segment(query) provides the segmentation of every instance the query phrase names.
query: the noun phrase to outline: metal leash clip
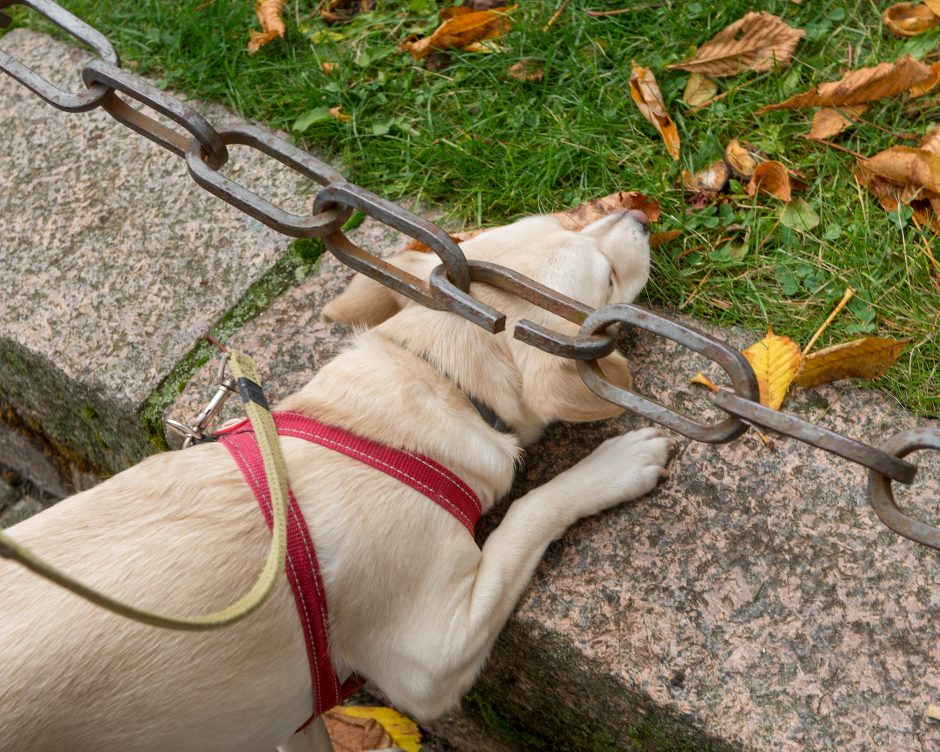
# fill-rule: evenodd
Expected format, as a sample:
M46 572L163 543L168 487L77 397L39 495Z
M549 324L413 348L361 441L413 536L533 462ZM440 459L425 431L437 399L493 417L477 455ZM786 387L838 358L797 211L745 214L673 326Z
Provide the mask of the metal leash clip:
M217 391L196 418L193 425L189 426L181 422L171 418L164 419L164 424L176 433L184 437L183 449L187 448L196 444L211 440L206 431L215 420L229 397L237 392L234 378L226 378L225 373L230 354L227 350L222 355L216 378L217 386Z

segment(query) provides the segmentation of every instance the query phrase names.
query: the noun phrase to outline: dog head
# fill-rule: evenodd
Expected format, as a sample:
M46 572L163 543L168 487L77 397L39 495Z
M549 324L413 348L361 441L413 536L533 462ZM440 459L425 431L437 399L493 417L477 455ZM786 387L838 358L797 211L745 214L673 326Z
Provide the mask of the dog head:
M507 293L479 283L472 286L472 295L507 315L506 331L496 337L452 314L427 309L358 273L344 292L324 307L322 319L384 330L456 379L464 390L487 403L511 424L525 443L535 439L546 424L555 420L574 422L604 419L620 413L622 409L596 396L582 382L573 361L551 355L513 339L512 331L518 320L527 319L567 334L577 334L578 326ZM649 278L649 222L640 211L614 212L577 232L567 230L552 216L536 216L486 231L460 245L468 258L492 262L513 269L553 289L593 307L633 301ZM424 280L439 262L433 254L409 251L390 258L390 262ZM599 361L607 379L627 388L631 382L627 360L617 352ZM508 393L513 393L516 405L510 407Z

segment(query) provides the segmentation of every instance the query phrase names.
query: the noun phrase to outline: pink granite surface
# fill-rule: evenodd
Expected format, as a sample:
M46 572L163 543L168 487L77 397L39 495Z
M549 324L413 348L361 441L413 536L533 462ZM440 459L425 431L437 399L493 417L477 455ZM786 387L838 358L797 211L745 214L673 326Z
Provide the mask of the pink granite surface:
M935 615L940 602L940 556L895 535L878 521L865 499L865 472L849 463L792 441L778 439L770 450L752 434L720 448L678 438L668 477L650 497L581 523L552 546L496 650L478 688L483 701L527 733L551 737L564 749L647 749L850 750L924 750L940 748L940 726L923 718L928 703L940 700L940 629ZM304 383L322 362L343 346L348 330L318 323L319 309L350 276L329 256L318 274L284 296L230 340L258 357L273 400ZM792 393L786 408L821 425L876 443L904 427L937 424L914 418L881 392L842 385ZM692 412L707 405L706 393L685 380L708 364L668 342L638 334L629 344L637 390ZM552 427L528 455L513 495L546 481L584 455L606 437L645 424L631 415L602 424ZM940 489L940 457L931 456L917 488L920 513L936 522ZM206 397L213 367L207 365L171 412L190 417ZM745 346L748 334L706 329ZM466 723L465 714L432 726L445 736L448 723ZM572 717L590 731L573 737Z

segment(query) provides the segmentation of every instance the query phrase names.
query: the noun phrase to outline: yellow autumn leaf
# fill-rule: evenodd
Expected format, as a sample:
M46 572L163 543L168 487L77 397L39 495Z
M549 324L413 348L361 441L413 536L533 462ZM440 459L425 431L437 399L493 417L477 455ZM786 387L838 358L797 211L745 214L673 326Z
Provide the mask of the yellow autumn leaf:
M420 752L421 746L421 736L420 731L416 723L391 707L341 706L334 709L334 712L356 718L365 719L372 719L378 722L389 735L395 746L406 752Z
M714 393L720 393L720 388L715 383L700 371L699 371L690 379L690 383L700 385L705 387Z
M248 47L248 53L255 54L260 48L274 39L279 37L283 38L286 30L282 16L283 11L286 0L256 0L256 14L262 27L262 32L251 31Z
M799 369L803 359L800 347L789 337L776 335L769 328L767 336L742 352L750 364L758 381L760 396L760 403L774 409L780 408L790 386Z
M629 82L631 96L643 116L656 127L662 138L668 152L673 159L678 161L680 152L680 141L676 125L667 112L663 97L652 71L637 65L635 60Z
M805 388L811 387L845 378L874 378L880 376L897 360L907 341L883 338L869 337L829 347L807 356L804 360L795 378L796 383Z

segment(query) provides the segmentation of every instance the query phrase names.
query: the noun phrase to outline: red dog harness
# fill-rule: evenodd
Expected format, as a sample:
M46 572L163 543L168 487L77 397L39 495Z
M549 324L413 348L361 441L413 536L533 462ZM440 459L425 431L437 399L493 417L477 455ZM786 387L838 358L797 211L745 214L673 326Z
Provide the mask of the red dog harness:
M304 439L349 456L382 471L420 492L452 514L473 534L482 511L479 499L470 487L446 468L427 457L383 445L296 413L276 412L273 415L278 435ZM304 727L325 711L341 703L362 685L362 680L354 676L342 684L337 676L331 659L328 630L328 613L324 588L309 530L294 496L290 491L288 513L286 573L292 589L305 638L313 685L313 714ZM252 490L270 530L272 524L271 499L261 456L251 425L245 420L224 429L216 435L235 460Z

